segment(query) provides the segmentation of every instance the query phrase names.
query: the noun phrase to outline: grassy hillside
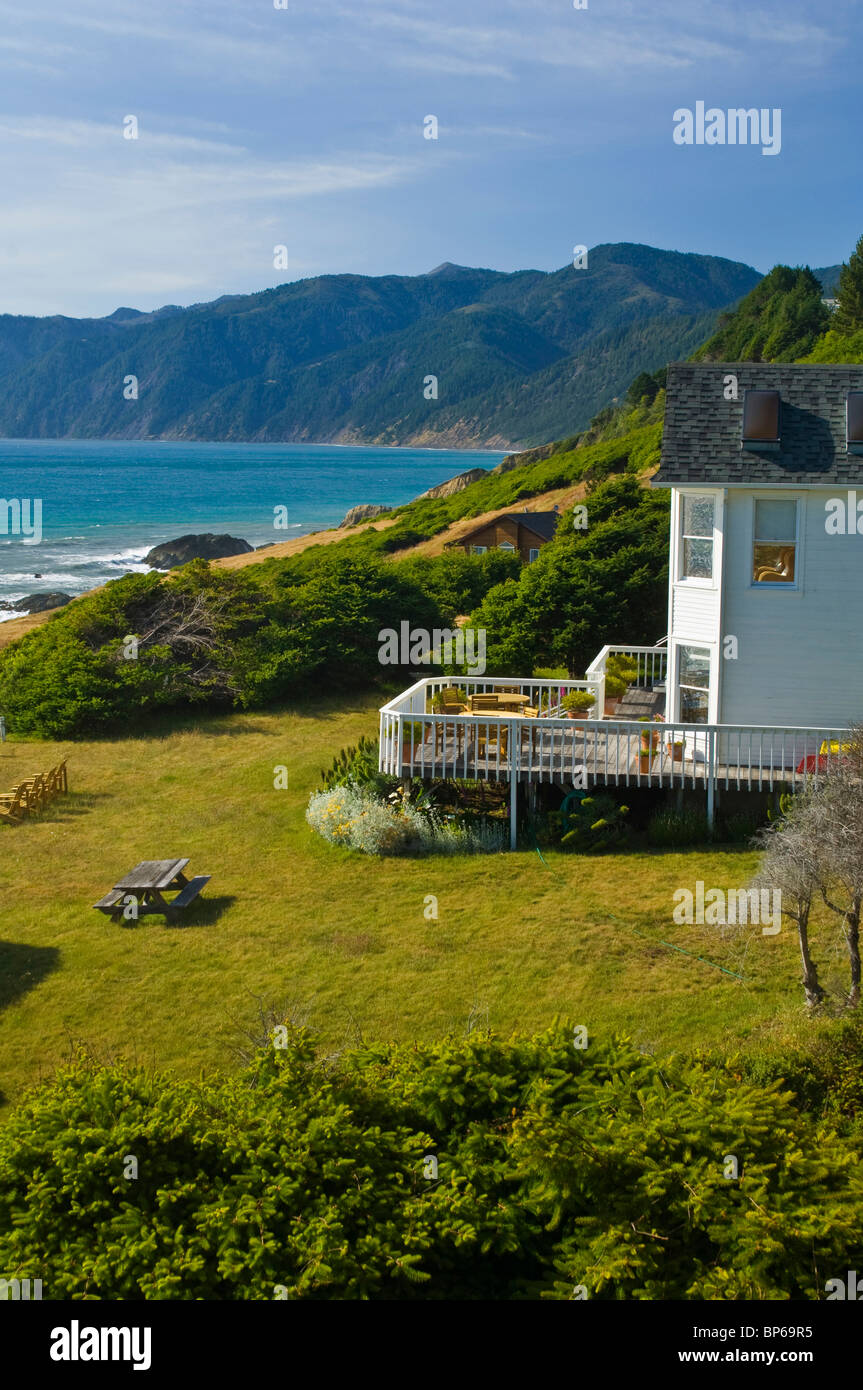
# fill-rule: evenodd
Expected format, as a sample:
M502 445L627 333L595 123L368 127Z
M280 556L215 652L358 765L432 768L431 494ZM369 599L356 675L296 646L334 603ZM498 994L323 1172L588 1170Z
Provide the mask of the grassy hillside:
M731 1052L757 1046L780 1048L803 1024L799 1003L799 961L792 934L740 936L671 925L672 893L682 884L742 885L756 865L752 853L730 848L675 853L642 850L599 860L545 850L459 860L377 860L334 848L310 832L303 817L308 798L334 751L377 728L376 702L329 688L305 707L172 722L149 734L67 744L0 744L0 785L5 787L68 754L72 795L35 820L0 830L0 1072L6 1101L39 1076L49 1075L79 1041L103 1059L118 1054L193 1076L203 1067L226 1071L236 1065L237 1024L254 1027L260 1000L305 1015L334 1048L348 1039L430 1039L486 1021L505 1035L544 1027L556 1013L581 1020L595 1033L624 1028L644 1047L661 1049L716 1044ZM174 930L153 916L134 926L113 926L90 906L141 858L190 856L190 871L214 875L198 907ZM818 920L813 947L821 958L840 951L836 931ZM274 767L288 766L289 789L274 790ZM439 898L439 920L423 918L428 893Z

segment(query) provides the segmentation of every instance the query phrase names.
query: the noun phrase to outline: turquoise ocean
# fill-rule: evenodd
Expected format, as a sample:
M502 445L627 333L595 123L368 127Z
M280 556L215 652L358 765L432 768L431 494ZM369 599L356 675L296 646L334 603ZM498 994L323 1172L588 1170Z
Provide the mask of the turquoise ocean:
M472 467L492 468L504 457L503 453L330 445L213 443L138 441L0 440L0 499L42 499L42 539L34 545L23 536L6 534L6 510L0 510L0 601L13 601L30 592L62 591L75 595L129 572L147 571L142 558L154 545L190 533L229 533L257 546L337 526L351 506L361 503L403 504L430 487ZM275 508L288 508L288 530L274 528Z

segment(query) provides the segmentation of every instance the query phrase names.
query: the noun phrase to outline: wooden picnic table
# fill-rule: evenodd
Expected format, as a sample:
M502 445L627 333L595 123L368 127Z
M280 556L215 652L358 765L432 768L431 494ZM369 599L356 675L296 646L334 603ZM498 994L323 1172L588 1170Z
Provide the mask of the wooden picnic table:
M170 920L197 897L211 877L201 875L189 881L183 872L189 862L188 857L165 860L142 861L114 885L113 890L93 906L117 921L122 916L127 899L136 899L138 916L153 913L165 914ZM163 893L176 891L178 895L169 901L163 897Z

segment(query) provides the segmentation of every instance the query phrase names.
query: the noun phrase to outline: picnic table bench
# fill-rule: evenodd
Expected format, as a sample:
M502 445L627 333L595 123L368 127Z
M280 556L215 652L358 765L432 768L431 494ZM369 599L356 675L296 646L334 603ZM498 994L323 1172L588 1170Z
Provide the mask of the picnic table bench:
M94 907L115 921L119 921L127 905L135 902L137 916L163 913L170 922L176 920L176 916L193 902L210 879L211 875L200 875L188 880L183 872L189 862L187 858L153 861L142 861L114 886ZM162 894L175 891L176 895L168 901Z

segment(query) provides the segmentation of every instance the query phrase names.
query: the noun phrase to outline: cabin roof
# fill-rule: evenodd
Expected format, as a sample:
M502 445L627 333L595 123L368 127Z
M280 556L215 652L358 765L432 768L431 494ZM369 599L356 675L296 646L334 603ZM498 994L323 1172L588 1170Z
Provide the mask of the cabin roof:
M766 486L863 485L863 456L847 451L846 428L846 398L849 391L863 391L863 365L804 365L773 363L687 363L669 365L660 469L651 481L654 486ZM743 393L748 389L780 391L780 442L779 450L742 448ZM724 400L725 378L731 374L738 378L738 400Z
M505 521L513 521L544 541L548 541L553 538L560 514L553 511L527 511L501 514L446 544L461 545L477 534Z

